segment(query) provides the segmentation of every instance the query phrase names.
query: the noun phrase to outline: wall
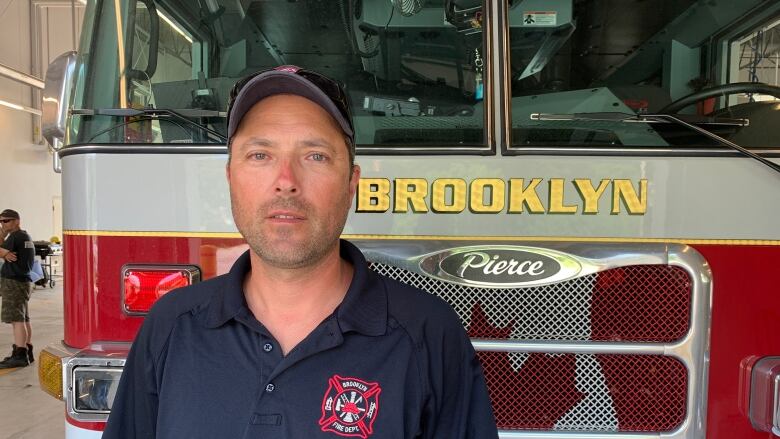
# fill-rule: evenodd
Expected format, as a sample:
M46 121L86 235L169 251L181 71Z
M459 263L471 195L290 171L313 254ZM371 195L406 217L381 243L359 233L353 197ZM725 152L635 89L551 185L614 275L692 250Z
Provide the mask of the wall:
M60 175L52 171L52 156L45 145L34 143L34 116L27 112L0 106L0 209L12 208L20 212L22 219L22 227L30 233L34 240L47 240L53 235L62 237L59 207L56 212L53 206L60 206L61 192ZM43 77L46 65L60 53L73 49L73 23L70 1L0 0L0 58L0 64L28 74ZM0 76L0 100L31 107L41 107L32 102L30 87ZM39 36L41 43L39 64L43 67L41 72L33 72L34 60L31 33L31 14L35 7L41 8L42 26ZM76 29L80 29L80 19L83 14L83 6L77 3L77 16Z

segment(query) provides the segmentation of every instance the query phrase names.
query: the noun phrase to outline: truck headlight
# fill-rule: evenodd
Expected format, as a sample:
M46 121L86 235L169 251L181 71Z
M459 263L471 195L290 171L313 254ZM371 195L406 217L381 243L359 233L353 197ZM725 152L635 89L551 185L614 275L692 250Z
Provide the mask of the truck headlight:
M74 410L79 413L96 413L109 414L117 390L122 371L122 368L118 368L108 367L104 368L86 367L78 367L73 369L73 392L72 394Z

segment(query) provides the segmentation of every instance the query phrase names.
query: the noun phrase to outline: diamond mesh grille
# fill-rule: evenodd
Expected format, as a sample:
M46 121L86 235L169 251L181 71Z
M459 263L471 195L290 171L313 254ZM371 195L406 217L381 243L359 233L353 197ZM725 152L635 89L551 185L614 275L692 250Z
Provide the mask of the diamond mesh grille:
M497 423L500 429L518 430L657 432L674 430L682 424L686 414L687 373L684 365L672 357L645 355L615 355L478 352L483 367Z
M496 289L469 287L445 282L386 264L371 263L372 270L442 297L455 309L471 337L507 340L540 340L651 342L671 342L682 338L688 331L692 289L692 282L687 272L681 268L661 265L642 265L617 268L555 284L515 289ZM686 367L675 358L656 355L574 354L479 352L499 429L526 430L651 432L671 431L680 426L685 419L688 379Z
M692 283L687 272L681 268L663 265L641 265L616 268L559 283L528 288L500 289L469 287L441 281L387 264L372 263L370 268L382 274L440 296L454 308L465 326L481 338L504 338L522 340L584 340L646 342L671 342L681 338L688 332ZM476 326L470 321L476 308L485 312L487 318ZM498 328L510 328L507 336L496 335Z

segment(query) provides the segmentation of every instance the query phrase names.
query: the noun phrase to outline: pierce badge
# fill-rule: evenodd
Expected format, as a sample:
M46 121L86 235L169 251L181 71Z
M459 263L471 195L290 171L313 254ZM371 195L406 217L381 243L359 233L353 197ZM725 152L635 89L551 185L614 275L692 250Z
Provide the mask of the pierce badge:
M378 383L367 382L360 379L335 375L328 380L329 386L322 401L322 416L319 423L323 432L331 432L344 437L358 437L366 439L373 433L373 424L378 414L379 406L379 396L381 389Z

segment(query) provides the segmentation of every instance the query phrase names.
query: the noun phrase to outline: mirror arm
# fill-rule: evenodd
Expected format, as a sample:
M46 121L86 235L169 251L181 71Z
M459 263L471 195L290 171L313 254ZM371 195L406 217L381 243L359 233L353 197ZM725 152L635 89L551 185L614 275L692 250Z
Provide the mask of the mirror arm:
M150 16L150 29L149 42L150 44L146 69L142 70L130 69L127 74L128 78L139 80L150 81L152 76L156 73L159 42L159 17L154 0L138 0L145 4Z

